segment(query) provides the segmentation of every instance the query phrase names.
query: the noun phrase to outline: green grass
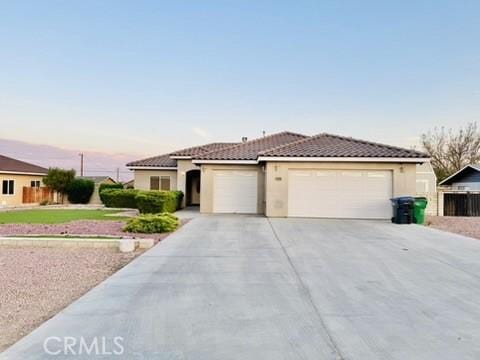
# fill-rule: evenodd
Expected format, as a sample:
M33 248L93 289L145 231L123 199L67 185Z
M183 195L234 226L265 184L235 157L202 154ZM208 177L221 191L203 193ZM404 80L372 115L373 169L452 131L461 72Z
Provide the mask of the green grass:
M50 209L46 210L23 210L0 212L0 224L51 224L64 223L76 220L125 220L125 217L107 216L106 215L118 213L118 210L79 210Z
M120 236L98 236L94 235L90 236L82 235L56 235L54 234L50 235L44 234L46 235L20 235L6 236L9 238L26 238L34 240L37 239L45 239L45 238L57 240L57 239L61 240L66 239L71 239L94 240L118 240L123 238Z

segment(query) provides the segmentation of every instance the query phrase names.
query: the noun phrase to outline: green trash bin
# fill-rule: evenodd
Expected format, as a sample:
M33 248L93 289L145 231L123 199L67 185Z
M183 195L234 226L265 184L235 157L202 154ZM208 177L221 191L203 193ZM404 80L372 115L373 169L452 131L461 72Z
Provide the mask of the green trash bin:
M416 197L414 200L414 223L419 224L424 224L425 222L425 210L427 206L428 202L427 198L423 197Z

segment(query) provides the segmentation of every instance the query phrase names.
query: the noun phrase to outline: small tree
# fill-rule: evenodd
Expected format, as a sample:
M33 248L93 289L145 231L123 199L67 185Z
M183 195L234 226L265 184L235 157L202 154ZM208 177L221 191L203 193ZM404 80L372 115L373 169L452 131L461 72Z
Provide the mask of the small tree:
M72 170L66 170L58 168L49 168L47 175L43 178L43 182L46 186L59 193L61 197L61 202L64 203L64 196L66 193L68 187L75 177L75 170L71 169Z
M444 128L435 128L434 130L422 135L422 143L424 150L431 156L431 163L439 181L442 180L469 164L480 163L480 130L476 122L468 124L464 127L456 131L451 129L447 130Z
M67 188L67 193L69 202L73 204L87 204L90 200L95 188L95 184L92 180L84 179L73 179L70 183Z

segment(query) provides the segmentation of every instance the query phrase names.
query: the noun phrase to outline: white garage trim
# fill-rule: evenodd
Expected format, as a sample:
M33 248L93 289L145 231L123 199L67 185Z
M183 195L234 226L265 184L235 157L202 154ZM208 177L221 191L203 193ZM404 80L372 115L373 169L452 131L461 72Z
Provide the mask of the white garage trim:
M288 216L295 217L344 218L377 219L389 219L392 213L390 199L393 193L393 172L389 170L296 170L290 169L288 175Z
M258 174L256 170L214 170L213 179L213 213L243 213L250 214L257 213L258 185Z

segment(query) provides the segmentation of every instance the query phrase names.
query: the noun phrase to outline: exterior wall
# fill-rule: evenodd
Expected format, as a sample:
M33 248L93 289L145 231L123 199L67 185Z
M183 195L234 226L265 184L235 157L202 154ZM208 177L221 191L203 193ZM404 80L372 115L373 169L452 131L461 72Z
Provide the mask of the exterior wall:
M428 201L426 212L427 215L436 216L438 213L438 204L437 183L437 179L432 167L430 163L426 163L417 165L416 176L416 196L426 197Z
M150 176L170 176L170 190L174 190L177 189L177 170L134 170L134 188L141 190L150 190Z
M193 164L191 159L178 159L177 162L177 182L176 189L181 191L185 194L184 195L182 203L182 207L185 207L186 199L186 175L189 170L198 170L201 168L197 165Z
M0 207L7 206L15 206L22 205L23 195L23 187L31 187L31 181L41 181L41 186L43 186L43 181L42 183L43 176L37 175L26 175L4 174L0 173ZM3 180L14 180L14 195L3 195L1 185L2 187Z
M480 180L479 182L467 181L462 181L460 182L453 182L451 186L452 190L467 191L480 191Z
M238 170L242 171L255 170L257 171L258 180L257 213L263 214L265 210L265 175L262 166L258 165L205 165L207 164L201 166L201 196L200 209L201 213L213 213L213 175L215 170Z
M393 197L402 196L416 196L416 164L384 163L344 163L340 162L336 163L332 162L319 163L309 162L268 162L266 166L266 215L270 217L284 217L288 216L288 173L289 169L310 169L353 170L391 170L393 173Z

